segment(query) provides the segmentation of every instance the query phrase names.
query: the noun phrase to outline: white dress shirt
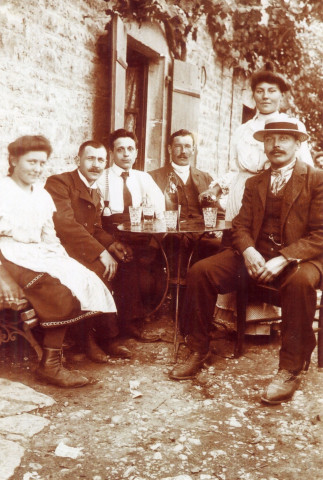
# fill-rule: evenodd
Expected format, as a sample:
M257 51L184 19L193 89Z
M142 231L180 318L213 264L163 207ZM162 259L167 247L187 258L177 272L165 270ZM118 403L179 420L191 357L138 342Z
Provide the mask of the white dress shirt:
M129 169L129 176L126 181L127 185L132 197L132 202L133 206L140 206L145 198L146 196L148 200L154 207L157 218L161 216L165 209L165 201L163 193L149 174L145 172L133 169ZM125 171L114 163L113 166L106 169L98 181L98 186L104 200L109 202L109 206L110 214L123 213L124 209L123 194L123 179L120 174ZM107 214L107 208L103 214Z

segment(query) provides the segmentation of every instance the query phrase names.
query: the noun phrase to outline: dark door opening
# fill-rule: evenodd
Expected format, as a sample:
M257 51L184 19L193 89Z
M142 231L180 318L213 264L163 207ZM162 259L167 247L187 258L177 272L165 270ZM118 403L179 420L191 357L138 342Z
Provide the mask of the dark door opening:
M138 156L135 167L140 170L144 170L145 164L146 127L147 99L148 58L135 50L128 48L127 51L127 62L128 66L126 72L125 112L125 127L127 130L135 133L138 139Z

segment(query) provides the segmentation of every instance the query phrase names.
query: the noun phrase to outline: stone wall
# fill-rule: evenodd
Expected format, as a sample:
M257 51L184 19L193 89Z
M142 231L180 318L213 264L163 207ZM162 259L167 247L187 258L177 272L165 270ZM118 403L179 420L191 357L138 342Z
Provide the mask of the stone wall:
M29 0L25 2L18 0L5 0L0 3L0 153L0 175L5 174L7 169L7 145L17 137L26 134L42 134L48 137L53 145L54 151L49 164L49 172L71 169L74 164L73 159L81 142L92 137L96 127L95 123L106 114L107 94L107 69L97 56L96 45L99 36L103 34L107 18L104 14L106 3L102 0Z
M214 177L228 171L232 132L241 124L242 108L242 95L244 87L244 82L236 77L233 82L232 70L224 67L216 57L212 46L211 39L208 34L202 18L198 32L198 42L190 41L188 45L187 61L199 65L201 69L201 97L200 108L197 166L201 169L210 172Z
M0 133L0 176L7 173L7 144L22 134L43 134L49 138L54 149L46 174L54 173L74 168L74 158L80 143L92 137L105 138L108 128L108 105L109 75L106 58L97 48L98 40L107 34L104 28L108 20L104 12L107 5L103 0L44 0L2 0L0 4ZM241 107L242 83L232 80L232 71L222 67L215 57L211 42L202 19L197 41L189 40L187 62L199 65L202 75L197 166L215 176L228 170L231 134L241 122ZM134 26L130 33L135 35L136 29L143 37L146 31ZM163 108L167 116L167 99L165 95ZM148 35L154 35L153 30L146 33L150 42L155 41ZM149 160L150 147L148 143L147 156ZM159 166L152 163L148 169ZM160 133L165 144L164 133ZM166 52L160 52L167 58ZM148 135L153 130L148 128ZM164 156L161 152L159 160ZM162 123L163 131L166 124Z

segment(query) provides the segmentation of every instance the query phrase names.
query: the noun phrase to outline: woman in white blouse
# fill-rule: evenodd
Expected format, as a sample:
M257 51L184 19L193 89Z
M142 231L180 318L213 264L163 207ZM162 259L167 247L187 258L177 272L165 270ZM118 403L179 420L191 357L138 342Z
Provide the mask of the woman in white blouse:
M261 172L269 166L267 158L264 152L263 143L255 140L253 136L254 132L263 129L266 121L272 117L277 118L278 115L285 121L289 116L279 112L280 107L285 93L290 89L289 83L279 74L273 71L273 65L268 62L263 70L256 72L251 78L251 87L257 110L256 114L252 119L238 127L233 137L233 153L230 172L212 183L210 187L218 194L222 192L229 192L226 207L226 214L225 219L230 222L238 213L241 206L245 183L248 178L256 174ZM298 155L299 159L309 164L313 165L313 161L306 141L301 146ZM300 130L306 132L305 126L302 122L298 121L298 126Z
M70 371L64 368L61 362L62 346L67 326L72 325L91 317L98 312L116 312L115 304L110 292L96 274L86 268L68 255L56 235L52 218L55 206L51 196L37 182L52 151L49 141L44 136L22 136L8 146L9 156L9 175L0 181L0 261L23 290L25 296L34 307L44 332L43 347L43 356L37 371L38 377L53 384L64 387L77 387L89 383L88 379L78 371Z

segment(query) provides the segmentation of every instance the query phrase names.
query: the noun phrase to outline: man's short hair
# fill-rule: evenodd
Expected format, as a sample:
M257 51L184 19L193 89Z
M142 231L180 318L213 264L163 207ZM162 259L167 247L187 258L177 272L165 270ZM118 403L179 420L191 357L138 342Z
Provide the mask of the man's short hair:
M137 137L135 133L127 130L125 129L118 129L116 130L110 134L109 139L109 148L112 152L114 149L114 142L119 138L131 138L135 143L137 150L138 148L138 141Z
M173 133L170 137L169 141L169 145L172 145L174 138L180 136L191 136L191 137L193 141L193 145L195 145L195 141L193 133L190 131L185 129L181 129Z
M83 153L86 147L89 146L97 149L100 148L106 148L102 143L94 140L89 140L81 144L80 148L79 146L78 156L81 156Z

